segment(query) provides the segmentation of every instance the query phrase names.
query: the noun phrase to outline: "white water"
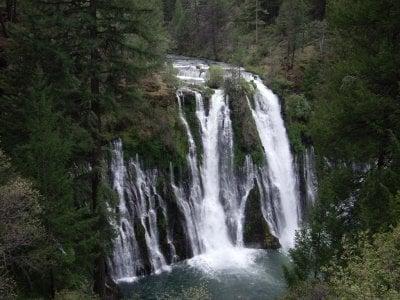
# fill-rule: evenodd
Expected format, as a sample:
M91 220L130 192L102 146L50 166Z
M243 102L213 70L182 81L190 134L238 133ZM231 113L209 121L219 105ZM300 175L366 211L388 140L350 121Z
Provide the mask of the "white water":
M130 161L130 165L136 171L136 198L137 210L143 229L144 227L146 245L149 253L149 257L152 271L157 274L164 270L168 270L167 264L163 254L160 249L159 240L159 236L157 222L156 204L157 196L158 195L155 189L156 183L156 175L154 170L146 174L142 170L137 157L137 161Z
M267 159L270 183L278 190L281 212L281 218L278 224L277 233L282 247L286 250L294 246L295 233L299 226L299 206L298 192L296 189L296 178L293 165L293 157L290 150L289 142L283 120L281 116L281 108L277 96L262 83L260 79L253 80L256 86L254 101L255 107L251 109Z
M226 222L226 217L223 206L220 201L220 188L219 151L218 147L219 139L219 129L223 120L221 113L225 107L224 94L222 90L217 90L211 99L209 114L207 117L202 102L198 105L200 109L196 112L201 125L202 133L203 148L204 152L203 156L203 165L201 169L201 173L204 190L204 194L201 215L200 238L204 247L205 252L214 251L234 247L229 237Z
M188 164L190 168L191 178L189 199L185 199L182 189L177 187L173 181L172 182L175 195L177 202L185 217L187 229L187 233L192 249L193 255L197 255L201 253L202 242L199 238L199 229L197 225L200 223L201 214L199 213L201 210L201 202L203 195L201 187L201 180L197 156L197 148L187 121L182 109L182 100L183 96L181 92L178 91L177 96L179 111L179 115L187 133L189 145L189 151L187 157ZM200 93L195 92L196 104L200 102L202 97Z
M306 150L303 154L303 161L304 165L303 170L303 174L306 184L306 195L307 199L306 199L309 204L314 204L315 201L317 196L317 180L315 172L314 157L315 156L313 147L311 147L306 149Z
M256 87L254 99L248 101L260 139L265 152L266 164L262 166L255 166L250 155L246 156L244 166L234 169L234 138L230 114L229 101L222 90L216 90L208 101L190 85L203 85L207 75L208 66L205 62L186 60L176 60L174 66L178 71L178 76L187 86L177 92L179 118L188 138L188 151L187 158L189 178L175 178L172 165L170 173L170 185L177 207L184 219L171 222L182 222L186 240L194 257L188 263L209 273L220 270L232 269L251 270L254 266L255 251L245 248L244 239L245 215L247 199L253 188L258 187L261 204L262 215L269 226L270 232L278 237L284 250L293 246L295 232L299 227L300 214L299 195L292 157L278 99L260 80L247 73L243 73L248 81L254 81ZM144 170L137 158L124 163L121 141L116 141L114 146L111 170L113 177L113 185L119 196L118 217L114 225L118 231L118 235L114 242L114 250L111 262L114 278L127 281L145 273L144 269L147 261L151 268L151 272L156 274L169 269L167 261L174 262L178 259L173 230L168 225L169 207L157 189L158 170ZM313 155L307 151L304 158L303 176L306 182L307 199L315 199L315 177L313 171ZM195 101L196 109L195 120L198 124L200 142L194 139L196 128L192 128L185 113L185 101ZM159 232L158 221L161 216L166 221L166 231ZM163 253L160 240L166 241L168 253ZM134 232L140 227L142 234L142 241L138 242L138 235ZM204 151L199 155L199 148Z
M243 234L243 228L245 220L245 209L248 197L255 184L255 172L253 162L250 155L247 155L245 159L245 165L243 169L244 177L244 182L240 185L241 189L241 193L239 205L239 208L236 215L236 221L237 227L236 235L237 245L240 247L244 247Z
M244 172L247 176L243 184L238 184L234 172L233 157L233 134L228 101L222 90L216 90L209 102L209 107L205 107L202 95L196 91L184 90L177 93L180 118L188 135L189 145L189 152L187 158L191 173L190 193L186 197L182 187L178 187L172 178L174 194L185 218L188 239L190 240L194 257L189 263L203 270L217 270L231 268L246 268L253 262L254 251L249 251L243 248L243 227L245 203L250 191L254 184L254 176L251 158L247 157ZM203 152L201 165L197 162L197 150L190 127L182 108L185 93L194 94L197 121L200 126L201 141Z
M127 167L125 166L121 140L116 140L113 144L114 149L112 153L111 168L113 176L113 187L119 197L119 201L116 221L112 221L112 224L118 233L114 243L113 255L111 261L113 277L120 281L135 281L137 277L145 273L144 266L144 262L137 239L134 227L140 226L144 232L144 237L148 255L148 259L152 273L158 274L162 271L170 269L160 248L159 235L157 223L158 215L156 210L158 205L162 208L162 212L166 222L168 222L166 207L165 202L155 189L157 176L156 170L152 170L147 172L143 171L137 157L136 161L130 160ZM172 238L167 228L166 234L172 260L176 257L176 253Z
M113 143L114 149L112 154L111 170L114 176L113 181L113 187L119 197L118 212L119 210L119 225L115 222L112 223L118 234L114 242L114 246L112 259L113 271L113 277L123 281L134 280L142 267L141 257L135 235L135 232L131 221L133 217L128 210L124 192L125 187L126 169L124 164L122 148L122 142L118 140Z

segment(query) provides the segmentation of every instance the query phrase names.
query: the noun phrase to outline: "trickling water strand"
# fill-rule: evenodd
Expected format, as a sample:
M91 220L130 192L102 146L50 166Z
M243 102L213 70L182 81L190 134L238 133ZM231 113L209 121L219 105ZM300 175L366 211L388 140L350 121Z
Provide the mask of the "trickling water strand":
M276 201L279 197L277 188L270 183L268 167L265 165L258 169L258 171L256 174L256 180L258 189L260 194L261 204L261 208L263 216L267 223L268 223L271 234L278 237L279 235L279 231L278 229L282 227L282 223L281 223L284 218L282 214L282 210L280 205L280 201Z
M145 239L149 254L150 264L151 262L152 272L157 274L164 270L168 270L168 268L164 256L160 250L158 229L157 224L156 201L155 185L156 187L156 175L154 171L145 174L142 170L139 163L138 157L136 161L131 161L130 164L135 171L136 176L137 206L139 216L145 235Z
M176 186L172 186L179 205L183 211L188 228L187 233L190 239L193 255L197 255L201 253L201 244L199 238L199 228L194 224L199 224L201 216L202 194L200 172L198 167L197 150L191 131L182 108L182 102L183 96L182 92L178 92L177 95L180 118L185 128L188 137L189 147L189 152L187 156L188 164L190 168L191 179L190 186L190 192L188 202L186 202L183 196L184 194L182 189L179 190ZM202 97L200 93L194 91L196 102L202 101Z
M166 204L163 198L157 193L158 200L161 207L165 222L166 234L166 238L170 253L171 261L172 263L177 262L178 258L175 247L173 241L173 237L170 230L169 226L168 213Z
M310 205L314 204L316 198L317 190L317 179L315 173L314 156L314 149L315 148L311 147L306 149L303 155L304 155L304 167L303 172L306 183L307 202Z
M291 154L287 135L283 120L281 116L281 108L277 97L262 83L260 79L256 79L254 82L256 86L256 91L254 97L254 109L250 106L256 125L267 159L270 183L277 189L283 218L278 225L277 231L280 242L282 246L286 250L294 246L295 231L299 229L298 199L296 191L296 180L293 165L293 159Z
M194 221L195 217L194 218L194 213L186 199L185 194L181 186L177 186L174 179L172 167L171 168L171 184L174 194L176 200L179 208L182 212L184 216L186 225L186 234L192 248L193 256L198 255L200 252L199 240L196 226Z
M236 225L237 223L236 232L236 236L237 246L244 247L243 236L243 226L245 222L245 212L247 200L251 191L254 187L254 182L255 178L253 161L250 155L246 155L245 160L245 164L243 169L244 177L244 182L240 186L240 194L241 194L238 213L237 214L237 218Z
M220 112L218 128L218 143L219 165L220 193L220 201L222 202L226 216L226 221L231 239L236 243L237 238L236 234L239 220L238 217L239 211L238 186L235 174L234 165L234 151L232 121L231 123L229 105L227 96L225 96L224 104Z

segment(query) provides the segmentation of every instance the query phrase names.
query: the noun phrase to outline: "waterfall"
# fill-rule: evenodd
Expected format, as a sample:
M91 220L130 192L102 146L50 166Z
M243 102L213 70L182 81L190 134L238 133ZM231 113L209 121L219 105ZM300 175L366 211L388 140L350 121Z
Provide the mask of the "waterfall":
M112 265L112 276L122 281L133 280L143 271L143 266L139 249L137 242L133 225L134 216L131 209L130 211L127 206L128 204L124 191L126 187L126 169L124 163L121 140L116 140L113 144L112 158L111 165L111 169L113 176L113 187L119 197L119 203L117 207L117 211L119 216L119 221L117 222L112 221L113 226L117 232L117 236L114 242L114 246L111 265Z
M188 202L184 196L183 189L176 186L172 178L173 189L177 202L185 217L187 229L187 234L189 238L193 254L194 255L200 254L202 245L199 236L199 229L197 225L200 223L201 213L201 202L203 195L201 184L200 172L198 167L197 148L195 143L189 126L183 111L182 108L182 101L183 95L179 90L177 95L179 114L181 120L185 128L188 137L189 147L189 151L187 157L188 164L190 168L191 179L189 196L188 197ZM195 92L196 106L199 110L200 103L202 103L202 97L200 93Z
M168 265L181 259L194 257L188 263L207 269L230 268L247 268L254 260L246 248L245 237L249 213L248 206L256 201L260 201L256 209L261 209L258 219L267 226L270 234L278 238L285 251L293 246L295 234L303 217L299 183L308 203L312 204L316 197L316 183L313 148L307 148L302 157L302 168L295 168L278 98L259 79L243 71L244 79L254 82L255 90L253 99L247 99L249 118L253 122L265 155L265 161L255 164L250 154L246 152L241 166L235 163L235 139L231 115L231 101L222 89L213 90L211 97L199 92L205 81L209 67L208 63L200 60L176 59L173 64L185 86L177 90L177 117L187 137L188 145L186 160L188 167L176 174L172 161L169 170L144 169L137 156L124 158L121 139L114 141L110 165L111 183L119 199L114 218L110 222L117 233L109 263L113 278L117 281L130 281L149 273L159 273L170 269ZM169 187L159 191L158 182L160 176L164 177L163 182ZM190 117L187 108L192 108ZM249 194L254 195L248 202ZM227 70L227 65L220 65Z
M225 119L223 113L226 104L224 98L224 92L221 90L216 90L210 101L210 108L208 117L205 113L205 110L202 101L196 105L200 108L196 112L201 125L204 154L203 163L201 170L202 181L204 188L204 197L202 201L200 236L205 252L219 250L224 248L228 248L233 246L232 242L229 237L224 208L220 200L220 174L219 138L219 133L221 128L224 124Z
M146 174L141 168L137 157L136 161L130 161L130 168L135 171L136 182L132 185L137 188L133 190L135 194L137 213L144 231L146 244L148 249L150 262L152 270L156 274L168 269L164 256L160 249L157 222L156 201L159 196L156 191L156 180L157 178L155 169Z
M277 228L278 237L283 248L286 249L293 247L295 234L299 227L299 207L298 192L296 189L296 178L293 165L293 158L290 150L290 146L283 120L281 116L281 108L277 96L263 84L260 79L253 80L256 86L254 98L254 108L250 105L259 135L266 155L268 166L268 175L272 189L276 189L278 198L276 201L279 201L281 212L278 217Z
M159 235L157 223L157 206L162 207L165 219L167 219L165 202L156 190L157 171L153 170L146 172L142 170L138 158L135 160L130 160L126 167L124 159L121 140L116 140L113 144L113 149L111 163L111 170L113 177L113 187L119 197L119 203L117 209L117 219L111 222L118 234L114 242L114 246L111 265L113 277L121 281L131 281L135 280L137 276L145 273L145 268L140 249L134 228L140 225L144 233L145 243L147 248L148 258L152 272L157 274L164 270L168 270L169 268L160 247ZM173 245L172 238L167 232L167 241L170 247L171 255L176 256L175 249Z
M244 216L247 200L249 195L251 191L254 187L255 181L255 173L253 162L250 155L247 155L245 159L245 164L243 170L243 182L239 185L240 191L240 196L239 208L236 215L236 239L238 247L244 247L243 234L243 226L245 221Z
M303 175L305 180L306 194L306 198L307 204L311 205L315 203L317 192L317 178L315 173L315 169L314 156L315 156L313 147L309 147L304 151L303 156L303 165L304 163L303 171Z

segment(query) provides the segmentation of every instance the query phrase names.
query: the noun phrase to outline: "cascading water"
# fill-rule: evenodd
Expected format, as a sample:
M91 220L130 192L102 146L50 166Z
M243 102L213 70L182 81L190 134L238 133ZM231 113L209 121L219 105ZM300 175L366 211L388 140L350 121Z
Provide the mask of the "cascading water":
M317 180L315 172L314 157L315 156L313 147L311 147L306 149L303 155L303 163L304 165L303 170L303 174L305 182L306 190L306 200L308 204L312 204L315 202L317 194Z
M202 136L204 153L203 164L201 169L201 173L204 190L204 197L202 201L201 221L200 232L200 238L205 252L218 250L233 247L232 243L228 234L228 229L226 223L226 217L225 212L220 200L220 184L219 147L219 129L224 121L221 113L225 107L224 94L222 90L217 90L211 99L210 106L209 115L206 116L202 101L198 105L199 109L197 113L202 129Z
M146 172L142 170L138 159L129 161L126 166L124 160L121 140L118 140L113 143L114 148L112 153L111 168L113 179L113 186L119 197L119 204L117 208L118 217L116 221L111 221L118 233L114 243L114 248L111 263L112 272L117 281L134 281L138 275L144 275L145 271L144 263L138 242L135 232L135 227L141 226L144 233L145 242L147 249L148 259L152 272L157 273L169 269L163 254L160 248L159 235L157 223L157 218L156 205L162 207L163 211L166 210L165 202L157 192L155 187L157 175L156 169ZM175 249L172 242L172 237L168 236L167 230L167 238L170 243L171 257L176 256Z
M248 99L249 108L265 154L265 163L256 165L250 155L246 155L242 166L235 165L235 140L231 118L230 101L223 90L214 90L212 96L206 99L193 85L202 86L206 80L209 67L207 62L176 58L174 66L178 72L178 76L187 86L177 91L178 115L188 139L187 168L188 177L184 179L175 175L172 164L168 181L172 195L166 195L157 190L158 170L143 170L137 158L124 161L121 141L114 142L111 164L112 184L119 197L119 203L117 211L118 218L112 222L118 234L114 242L114 250L110 262L113 277L120 281L139 276L149 271L157 274L164 270L168 270L168 264L177 260L178 244L182 246L182 238L175 239L176 229L169 226L170 202L172 197L176 208L180 211L181 219L172 219L173 223L181 222L185 241L190 246L185 258L195 257L188 263L208 270L212 269L239 268L250 271L254 258L253 252L245 248L246 221L249 195L257 190L263 222L268 225L269 233L279 238L280 243L285 250L293 246L294 236L300 221L299 193L288 139L282 118L278 99L260 80L247 73L243 73L246 80L255 82L255 99ZM315 177L313 171L313 154L307 152L304 157L304 167L301 171L305 179L308 198L315 198ZM190 120L185 110L186 105L195 105L195 113ZM159 222L162 218L164 224L161 230ZM195 121L198 126L192 127ZM220 65L226 69L228 65Z
M267 159L268 167L269 179L273 189L277 189L278 193L278 199L275 199L280 202L281 213L279 214L280 218L277 224L277 231L278 237L283 248L286 249L293 247L295 234L299 227L299 206L298 191L296 191L296 178L293 165L293 160L286 131L283 120L281 116L281 108L277 97L258 78L253 81L256 86L254 101L254 108L251 107L252 112Z
M150 262L153 272L157 274L163 270L168 270L167 265L163 254L160 249L158 228L157 223L156 202L158 194L155 187L156 185L156 174L154 170L146 174L142 170L137 157L136 161L130 161L131 168L135 170L136 174L135 190L136 206L137 211L141 224L144 229L145 240L148 249Z
M239 185L240 189L239 208L236 215L236 230L237 228L236 235L236 239L238 247L244 247L243 234L244 215L247 201L250 192L253 188L255 184L255 172L253 162L251 156L247 155L245 159L245 164L243 170L244 176L241 178L244 178L242 183Z
M111 171L113 175L113 187L119 197L119 203L117 209L119 216L119 222L112 221L112 223L117 232L117 236L114 242L113 254L111 258L112 276L120 281L134 280L143 270L143 266L139 249L137 242L133 225L134 216L132 210L128 210L128 203L124 193L126 186L126 169L124 163L121 140L118 140L113 143L113 149L111 165Z

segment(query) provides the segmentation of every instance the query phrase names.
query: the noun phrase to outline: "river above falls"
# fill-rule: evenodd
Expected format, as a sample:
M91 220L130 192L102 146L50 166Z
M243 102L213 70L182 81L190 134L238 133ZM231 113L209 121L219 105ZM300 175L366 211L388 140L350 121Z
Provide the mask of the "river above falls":
M214 255L198 256L183 262L178 263L172 266L171 271L145 277L133 282L120 282L120 287L125 299L230 299L276 299L283 295L286 288L283 272L283 265L288 263L287 257L278 251L270 250L255 250L247 249L235 254L242 256L242 263L248 263L248 266L231 264L228 261L237 261L231 257L232 253L219 253Z

